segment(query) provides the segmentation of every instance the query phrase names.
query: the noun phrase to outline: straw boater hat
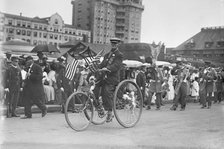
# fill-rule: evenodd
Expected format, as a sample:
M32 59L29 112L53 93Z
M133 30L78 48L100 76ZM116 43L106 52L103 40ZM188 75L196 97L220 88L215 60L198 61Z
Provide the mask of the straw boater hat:
M110 42L113 43L117 44L121 42L121 39L114 37L116 38L112 38L111 37Z

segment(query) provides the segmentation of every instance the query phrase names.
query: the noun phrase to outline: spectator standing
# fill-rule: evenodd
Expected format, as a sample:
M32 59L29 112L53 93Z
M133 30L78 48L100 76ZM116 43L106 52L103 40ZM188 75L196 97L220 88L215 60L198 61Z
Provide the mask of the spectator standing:
M198 77L195 77L192 83L192 89L191 87L192 91L191 89L191 95L195 103L198 99L199 95L199 90Z
M213 68L207 68L209 69L205 70L207 75L206 76L206 88L205 86L206 90L206 101L208 105L208 107L206 108L210 109L212 105L212 97L214 97L214 81L216 78L216 74Z
M19 61L18 57L11 57L11 64L7 70L6 77L6 86L5 91L9 91L9 102L8 100L9 107L8 105L9 110L8 110L9 112L7 116L8 117L19 117L16 113L16 108L18 103L21 87L22 89L22 79L21 70L18 64L19 62Z
M169 89L167 93L167 96L168 100L173 100L174 98L174 85L173 84L174 80L174 76L172 75L171 74L171 69L168 74L168 79Z
M216 93L215 100L214 102L218 102L217 101L220 103L222 99L222 95L223 87L222 82L223 84L223 79L221 73L218 73L217 76L217 80L215 84L216 86L216 90L217 88L215 95Z
M145 70L145 66L141 66L140 69L140 70L137 75L136 80L136 82L140 89L142 94L143 100L144 102L145 100L145 93L146 81Z
M147 110L151 109L151 101L154 94L155 94L156 98L156 110L160 110L161 103L162 97L162 90L163 76L161 71L158 67L154 65L154 66L149 69L152 69L148 71L150 71L150 79L149 83L150 82L148 94L149 98L148 96L148 101L147 105L148 104L146 108Z
M26 59L26 65L28 69L24 87L24 99L25 109L24 107L25 116L21 118L24 118L22 119L32 118L32 113L31 108L34 103L36 105L41 109L42 113L42 117L44 117L47 113L47 109L44 103L43 102L45 99L44 90L42 82L43 75L42 70L40 66L34 63L33 58L30 56L29 55Z
M175 87L175 92L174 103L172 107L171 106L170 110L176 110L178 106L178 103L182 104L181 105L181 109L179 110L184 111L186 106L187 89L187 78L189 74L189 73L186 68L182 68L182 69L178 71L178 79L177 83Z
M205 75L207 74L204 74L204 70L201 70L200 74L199 78L200 76L199 83L199 100L201 105L202 103L202 108L201 106L202 109L206 107L206 82L205 78L206 76Z

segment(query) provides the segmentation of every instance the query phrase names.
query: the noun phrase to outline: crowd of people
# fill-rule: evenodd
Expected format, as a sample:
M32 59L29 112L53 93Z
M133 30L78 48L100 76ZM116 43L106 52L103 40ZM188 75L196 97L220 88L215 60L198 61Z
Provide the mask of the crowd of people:
M220 103L224 97L224 69L220 67L218 68L213 68L209 66L198 68L179 62L174 66L157 66L153 64L149 66L143 65L137 68L128 68L122 65L122 54L117 47L117 41L115 40L110 42L112 43L112 50L104 56L104 59L100 66L102 70L107 71L109 75L104 83L99 85L99 87L103 87L104 108L109 112L107 122L111 121L112 117L112 103L113 93L117 84L124 79L130 79L136 82L139 87L140 87L144 102L144 106L146 110L150 110L154 100L155 102L156 110L160 110L164 103L164 101L173 101L173 104L170 110L176 110L180 103L180 110L185 110L187 99L191 99L195 102L199 102L201 104L201 108L211 108L213 102L211 101ZM47 62L47 56L41 52L37 52L38 59L34 61L33 57L23 55L19 57L12 56L8 53L6 53L6 58L2 61L3 87L1 90L2 99L7 100L8 110L7 117L19 117L15 110L19 106L24 106L25 112L24 110L25 116L22 118L32 118L31 108L34 103L36 105L41 109L43 118L47 113L46 104L57 104L61 105L61 111L64 112L64 105L67 98L75 91L80 90L81 87L87 85L89 80L87 78L89 71L85 66L83 62L79 64L75 75L71 81L65 77L66 65L66 58L62 56L57 59L57 61ZM104 113L102 106L98 106L98 112L103 115ZM97 92L98 86L96 86L95 92Z
M189 100L200 103L201 108L206 108L210 109L212 105L212 101L215 103L219 103L224 100L224 69L220 67L216 68L210 67L208 64L203 67L197 68L183 62L178 61L176 66L161 66L151 65L150 67L142 66L138 68L130 68L127 70L130 78L134 80L138 85L142 91L144 99L144 105L148 111L151 109L152 101L155 101L156 110L160 110L161 106L162 106L164 101L173 101L173 105L169 110L176 110L180 103L180 109L181 111L185 110L186 106L186 101Z
M86 67L82 59L77 68L74 77L70 79L66 77L66 65L68 65L66 57L61 56L55 61L47 61L48 57L41 52L37 52L38 60L34 60L32 56L27 56L23 55L18 57L13 56L9 53L6 53L6 58L2 60L2 74L3 76L1 82L3 88L1 88L1 93L2 99L1 103L5 103L7 106L7 117L19 117L15 110L19 106L23 106L25 115L23 118L25 119L32 118L32 114L31 107L35 104L42 112L42 118L47 114L46 104L57 104L61 105L61 110L63 114L65 106L64 108L66 100L74 91L78 91L84 86L88 84L87 77L89 71ZM100 87L103 86L103 90L100 92L104 95L103 98L105 99L104 103L104 107L107 112L108 117L107 120L108 122L112 120L112 103L113 91L119 82L118 76L120 67L122 63L122 55L117 47L118 39L111 39L111 43L112 47L111 51L104 56L104 59L101 64L102 70L110 73L104 81L104 83L96 85L94 90L96 93ZM102 107L98 106L98 109L103 109Z

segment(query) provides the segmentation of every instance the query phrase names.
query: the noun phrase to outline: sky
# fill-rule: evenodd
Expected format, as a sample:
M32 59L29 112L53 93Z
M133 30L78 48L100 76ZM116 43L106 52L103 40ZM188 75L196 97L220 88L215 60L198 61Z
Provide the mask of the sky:
M220 26L224 26L224 0L143 0L144 10L142 14L141 42L150 43L155 42L157 43L161 41L163 43L168 47L176 47L185 41L189 39L200 31L202 27ZM1 12L13 14L18 14L18 16L21 12L23 16L29 17L33 17L37 16L42 17L48 17L52 15L57 12L63 19L66 24L71 24L72 20L72 9L71 0L1 0L0 9Z

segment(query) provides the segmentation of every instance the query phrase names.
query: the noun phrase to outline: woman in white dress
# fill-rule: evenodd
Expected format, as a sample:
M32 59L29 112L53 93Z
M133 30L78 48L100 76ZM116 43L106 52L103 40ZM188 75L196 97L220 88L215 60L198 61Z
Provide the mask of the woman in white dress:
M50 66L50 72L48 73L49 85L50 87L51 85L51 87L50 100L49 98L50 103L54 103L55 101L55 90L57 89L56 78L56 67L57 67L55 63L52 63Z
M191 95L194 100L194 102L197 102L197 100L199 96L199 90L198 77L195 77L195 78L192 83L192 89L191 87L192 91L191 89Z
M167 72L169 73L168 78L169 89L167 93L167 96L168 100L173 100L174 98L174 88L173 84L174 80L174 76L172 74L171 76L171 71Z

